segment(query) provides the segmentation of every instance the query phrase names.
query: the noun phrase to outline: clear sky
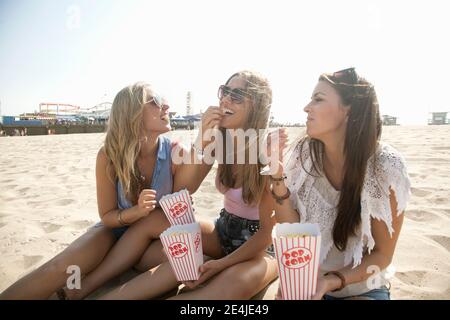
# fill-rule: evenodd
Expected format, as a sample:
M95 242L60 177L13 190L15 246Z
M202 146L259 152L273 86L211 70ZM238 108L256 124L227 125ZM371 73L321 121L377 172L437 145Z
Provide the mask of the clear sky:
M2 115L16 115L37 110L40 102L59 102L90 107L104 101L112 101L117 91L129 84L141 80L149 82L165 94L171 103L172 111L185 112L187 90L192 91L194 111L205 110L208 106L217 104L216 89L234 72L243 69L253 69L267 76L272 84L274 95L272 111L277 121L305 122L303 107L307 103L320 73L336 71L351 66L375 85L382 114L398 115L401 124L425 124L430 111L450 111L450 103L447 98L450 81L449 13L450 1L325 1L207 0L163 1L59 0L0 0L0 98Z

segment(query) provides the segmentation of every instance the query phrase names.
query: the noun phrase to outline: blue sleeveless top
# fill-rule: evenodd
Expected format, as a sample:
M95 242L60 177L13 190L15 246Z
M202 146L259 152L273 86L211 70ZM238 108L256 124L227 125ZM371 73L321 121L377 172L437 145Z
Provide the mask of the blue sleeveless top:
M157 159L151 181L151 185L147 187L157 191L156 195L157 205L159 208L159 201L162 196L172 193L173 185L171 154L171 141L166 137L159 136L158 143ZM120 182L117 180L116 184L117 198L119 209L127 209L133 206L126 198L123 188Z

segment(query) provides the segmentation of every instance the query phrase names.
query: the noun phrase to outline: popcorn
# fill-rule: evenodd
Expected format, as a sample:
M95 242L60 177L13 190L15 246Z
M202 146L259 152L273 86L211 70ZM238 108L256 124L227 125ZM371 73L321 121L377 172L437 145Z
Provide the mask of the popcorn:
M319 226L317 224L287 223L275 225L272 232L273 243L278 264L279 275L282 299L287 300L309 300L316 292L320 255L320 250L321 238Z
M169 235L172 237L179 236L181 235L185 235L189 233L186 232L174 232Z
M307 233L299 233L297 234L292 234L281 236L279 237L289 238L304 237L311 236L311 234Z
M170 223L172 225L188 224L196 222L194 215L195 210L193 208L191 198L189 194L188 190L184 189L180 191L172 194L163 196L160 200L159 203Z
M178 281L189 281L198 280L200 275L199 268L203 263L203 256L201 236L201 229L199 223L194 223L190 224L171 226L160 235L160 238L166 254Z

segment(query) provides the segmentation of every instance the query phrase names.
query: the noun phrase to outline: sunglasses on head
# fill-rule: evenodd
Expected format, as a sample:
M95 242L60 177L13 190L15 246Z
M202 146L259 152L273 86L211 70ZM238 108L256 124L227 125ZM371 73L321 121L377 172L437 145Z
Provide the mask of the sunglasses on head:
M347 84L354 85L358 83L358 77L356 73L355 68L351 67L353 68L349 68L334 72L332 76L340 82Z
M229 95L233 103L235 103L239 104L243 102L246 97L250 99L251 95L243 89L237 88L232 89L228 86L224 85L219 86L218 95L219 100L221 100L225 98L225 97Z

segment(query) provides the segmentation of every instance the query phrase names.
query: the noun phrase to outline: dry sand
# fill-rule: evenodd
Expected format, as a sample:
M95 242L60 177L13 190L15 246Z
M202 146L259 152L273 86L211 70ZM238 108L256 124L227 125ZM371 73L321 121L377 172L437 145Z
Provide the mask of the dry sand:
M98 220L95 189L95 156L104 138L103 134L61 135L0 138L0 292L22 276L33 270L58 253ZM395 127L384 127L383 140L398 149L406 159L412 183L412 197L408 207L402 231L394 258L396 274L392 284L392 299L450 299L450 140L450 126L399 126ZM214 189L214 168L194 196L196 211L202 218L214 219L222 206L222 196ZM176 139L194 137L196 131L175 131L167 134ZM275 282L262 298L272 299L276 286ZM299 135L302 129L288 129L291 139ZM124 279L119 278L110 287Z

